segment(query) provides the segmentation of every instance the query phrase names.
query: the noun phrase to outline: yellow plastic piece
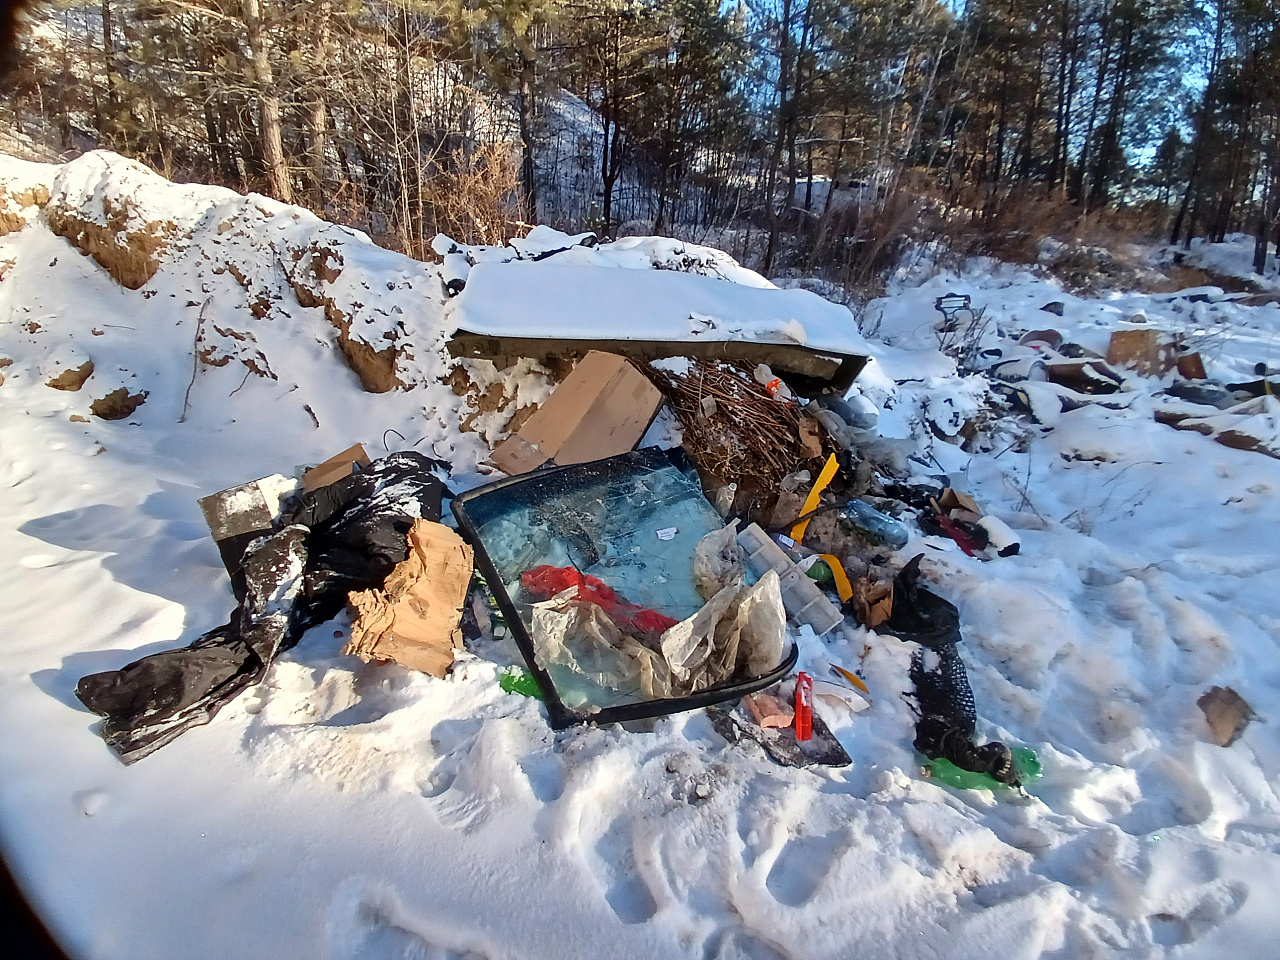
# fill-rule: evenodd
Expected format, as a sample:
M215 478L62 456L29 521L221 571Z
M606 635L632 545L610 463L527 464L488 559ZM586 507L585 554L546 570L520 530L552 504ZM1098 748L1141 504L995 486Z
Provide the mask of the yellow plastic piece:
M853 593L851 585L841 561L836 556L829 554L820 554L820 559L824 560L832 572L839 598L842 602L847 601L851 598Z
M831 482L837 472L839 464L834 453L828 459L822 471L807 497L801 511L802 515L813 510L819 505L821 494ZM802 543L810 519L806 519L794 525L790 533L791 539Z
M857 688L864 692L869 694L870 692L864 682L855 673L837 665L832 665L832 669L847 680Z

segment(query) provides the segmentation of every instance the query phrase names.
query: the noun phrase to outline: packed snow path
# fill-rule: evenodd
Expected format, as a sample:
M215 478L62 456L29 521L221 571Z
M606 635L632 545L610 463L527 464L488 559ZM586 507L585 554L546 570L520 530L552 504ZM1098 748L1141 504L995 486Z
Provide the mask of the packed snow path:
M549 729L539 703L499 690L495 663L467 658L447 682L342 656L346 619L313 629L258 688L140 764L124 768L105 748L72 692L78 678L190 640L227 617L233 597L195 499L231 484L320 459L360 439L375 453L408 445L453 462L458 489L480 482L485 439L458 426L475 408L446 386L444 298L434 268L397 257L299 210L210 188L172 186L100 153L66 167L0 166L18 223L0 243L0 451L0 843L18 878L73 956L130 960L215 957L438 958L899 958L1262 957L1274 954L1274 901L1280 893L1280 754L1272 726L1280 713L1280 599L1275 588L1280 462L1155 423L1156 381L1134 381L1115 409L1094 405L1058 415L1050 428L1011 420L992 429L1025 440L972 456L940 438L976 413L986 386L936 351L932 299L949 288L969 293L1006 332L1052 326L1089 347L1140 309L1149 323L1199 338L1212 376L1249 380L1254 362L1280 362L1280 309L1152 295L1081 301L1020 270L981 263L970 274L907 282L865 312L880 363L863 377L887 435L913 440L922 458L1020 530L1022 555L985 564L916 539L934 588L960 606L967 664L985 734L1036 749L1046 769L1028 797L952 791L921 779L913 753L906 643L861 631L830 643L801 634L802 664L863 662L875 706L836 728L854 763L844 771L792 771L719 739L701 711L660 720L651 729ZM103 196L132 198L139 221L174 225L153 276L129 290L50 228L49 213L100 210ZM334 309L373 347L396 344L394 374L410 388L369 394L344 361ZM1230 749L1213 745L1195 700L1213 684L1234 686L1261 716ZM528 365L480 384L537 403L550 383ZM120 387L147 398L128 418L108 422L90 414L91 402ZM50 389L46 380L91 358L95 370L78 392ZM322 245L343 258L337 279L309 260ZM191 365L202 323L216 362ZM297 262L319 285L299 304ZM504 417L490 411L473 425L500 432ZM1061 319L1039 310L1049 300L1066 304Z

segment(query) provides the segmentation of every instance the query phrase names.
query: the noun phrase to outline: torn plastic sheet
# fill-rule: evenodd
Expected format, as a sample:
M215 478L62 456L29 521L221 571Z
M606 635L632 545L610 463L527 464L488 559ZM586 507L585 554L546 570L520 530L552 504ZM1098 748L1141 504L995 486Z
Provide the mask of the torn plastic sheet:
M460 530L476 550L476 559L527 663L543 691L553 727L584 721L610 722L659 716L736 698L777 681L794 665L796 650L778 642L784 633L769 623L769 586L766 582L731 583L707 605L695 587L694 560L700 540L724 529L723 521L703 495L695 475L683 471L664 450L646 449L590 463L547 469L502 480L458 497L452 505ZM679 621L658 639L622 630L598 602L599 590L589 578L597 578L626 609L642 608ZM576 569L584 582L551 597L522 587L524 574L543 567ZM657 536L675 528L670 540Z

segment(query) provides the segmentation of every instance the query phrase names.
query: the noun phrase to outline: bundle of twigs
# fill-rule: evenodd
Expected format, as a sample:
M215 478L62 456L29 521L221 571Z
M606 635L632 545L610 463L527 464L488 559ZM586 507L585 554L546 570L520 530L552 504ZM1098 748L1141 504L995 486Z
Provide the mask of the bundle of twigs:
M684 447L699 466L725 482L740 483L750 477L767 490L773 490L785 475L807 466L813 458L800 441L800 421L805 417L797 402L784 403L770 396L753 377L753 365L742 361L692 360L687 373L678 374L656 368L644 361L636 361L637 367L661 390L683 428ZM708 396L715 400L715 411L706 415L703 402ZM822 436L824 451L835 450L823 431Z

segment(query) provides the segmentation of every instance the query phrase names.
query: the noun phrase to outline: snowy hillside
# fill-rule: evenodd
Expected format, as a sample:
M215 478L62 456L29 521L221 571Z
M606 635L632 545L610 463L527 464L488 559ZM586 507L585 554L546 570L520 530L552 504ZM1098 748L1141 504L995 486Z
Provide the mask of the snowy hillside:
M92 153L61 167L0 158L0 699L0 845L36 906L73 956L130 960L189 958L793 958L1265 957L1274 954L1273 900L1280 894L1279 600L1274 585L1280 460L1157 420L1221 418L1221 410L1159 393L1175 379L1126 374L1117 393L1084 396L1042 380L1020 384L1030 414L993 403L991 379L940 350L934 298L957 291L984 310L969 352L1008 347L1026 332L1054 327L1065 340L1104 354L1112 330L1159 328L1201 353L1210 379L1251 382L1257 362L1280 368L1280 305L1243 306L1215 289L1082 300L1025 271L991 262L901 285L859 317L876 359L857 381L909 473L947 477L1020 535L1021 553L985 563L914 527L900 561L924 551L930 587L958 605L982 734L1037 751L1045 772L1027 791L953 790L923 778L912 746L908 643L857 627L825 637L796 633L802 669L859 663L874 702L867 712L829 720L853 765L792 770L721 738L701 710L636 727L550 729L541 702L500 690L499 663L464 654L447 680L343 656L347 615L312 630L257 686L202 726L129 768L107 750L72 690L81 676L189 642L225 619L235 601L196 500L218 489L322 459L360 440L373 456L410 447L450 463L455 492L489 479L480 465L515 415L546 399L555 382L540 366L450 361L443 346L455 322L438 268L379 249L365 237L264 197L172 183L112 154ZM630 298L668 267L720 278L727 295L769 285L722 254L666 240L634 239L562 262L623 267ZM1215 745L1196 700L1214 685L1234 687L1260 716L1230 748ZM1280 404L1265 395L1243 429L1280 453ZM553 257L520 266L524 274L573 275ZM671 422L660 417L650 437L670 437Z

